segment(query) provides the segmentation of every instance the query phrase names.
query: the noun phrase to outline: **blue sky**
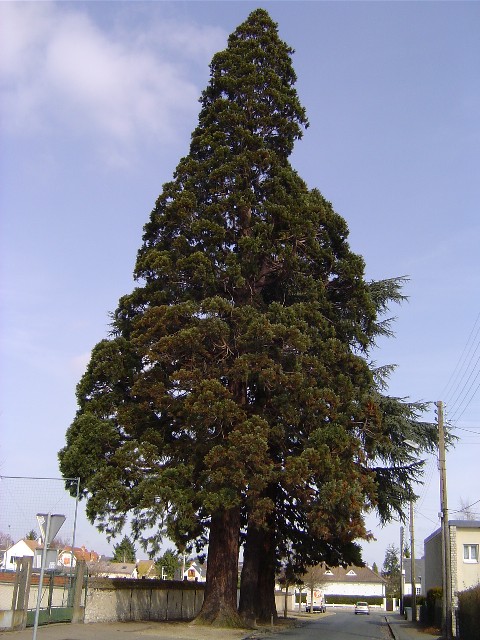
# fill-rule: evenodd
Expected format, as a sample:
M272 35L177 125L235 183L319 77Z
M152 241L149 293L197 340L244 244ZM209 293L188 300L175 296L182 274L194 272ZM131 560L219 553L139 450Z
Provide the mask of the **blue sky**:
M454 511L480 500L478 465L480 438L478 376L479 255L480 149L480 46L478 36L480 3L470 2L169 2L124 2L0 3L1 228L0 267L1 288L0 475L58 477L57 454L76 409L75 389L93 346L109 332L109 316L121 295L133 289L132 272L144 225L164 182L170 179L180 157L186 154L199 111L198 97L208 81L210 56L225 47L227 35L257 6L263 6L279 24L280 36L293 47L299 97L309 113L310 126L294 151L292 163L311 188L317 186L349 224L351 248L365 257L368 279L408 275L407 302L394 310L396 338L380 341L375 357L378 364L398 364L391 379L390 394L430 401L450 399L459 443L447 456L449 507ZM418 487L420 498L416 514L417 556L421 553L423 539L438 526L438 473L434 459L428 461L425 487ZM399 544L399 523L380 529L373 515L367 520L378 541L364 546L364 560L382 565L387 544ZM110 548L81 515L77 540L102 553ZM0 530L9 524L0 514ZM480 515L480 502L471 509Z

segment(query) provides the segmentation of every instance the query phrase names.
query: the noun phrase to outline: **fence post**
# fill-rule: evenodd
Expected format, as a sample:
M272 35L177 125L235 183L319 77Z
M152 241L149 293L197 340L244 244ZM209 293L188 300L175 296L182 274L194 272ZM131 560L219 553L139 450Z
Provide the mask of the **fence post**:
M12 630L20 630L26 628L27 614L29 596L31 581L33 562L33 557L22 557L17 563L17 567L12 602Z
M82 605L82 591L83 591L86 573L86 561L77 561L74 583L73 594L73 606L72 623L84 622L85 609Z

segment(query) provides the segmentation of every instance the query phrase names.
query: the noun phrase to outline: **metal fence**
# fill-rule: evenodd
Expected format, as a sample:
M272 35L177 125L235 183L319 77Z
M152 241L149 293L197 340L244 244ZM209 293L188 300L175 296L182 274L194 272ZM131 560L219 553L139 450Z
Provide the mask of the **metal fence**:
M19 558L27 554L33 556L33 573L28 608L35 609L38 596L38 575L44 551L43 540L39 546L26 541L30 548L26 548L20 541L30 538L42 538L36 514L63 514L65 521L47 552L47 570L42 590L41 609L67 606L73 583L73 576L68 575L57 562L59 553L65 545L72 549L75 545L75 538L78 507L78 488L74 498L65 490L65 478L55 478L0 476L0 610L7 610L11 608L13 587L9 587ZM73 566L72 560L68 565Z

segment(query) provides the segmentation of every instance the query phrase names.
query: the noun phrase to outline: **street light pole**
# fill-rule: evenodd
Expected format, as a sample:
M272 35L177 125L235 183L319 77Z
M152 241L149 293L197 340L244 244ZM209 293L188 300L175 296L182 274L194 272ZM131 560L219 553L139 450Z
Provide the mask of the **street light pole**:
M417 621L416 610L416 582L415 559L415 549L414 526L414 504L412 499L410 502L410 528L411 548L410 552L411 558L411 597L412 617L412 621L415 622Z
M404 611L404 563L403 559L404 553L404 528L402 525L400 528L400 614L403 615Z
M446 640L452 640L452 592L451 569L450 534L449 528L447 497L446 468L445 441L443 407L443 402L439 400L436 404L438 412L438 438L440 485L441 517L442 545L442 581L443 585L442 598L442 626Z

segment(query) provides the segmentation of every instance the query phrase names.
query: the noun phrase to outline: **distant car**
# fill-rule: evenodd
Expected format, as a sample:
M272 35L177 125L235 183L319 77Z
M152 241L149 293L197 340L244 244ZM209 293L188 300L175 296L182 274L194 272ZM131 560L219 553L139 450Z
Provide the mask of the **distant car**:
M355 611L354 609L355 614L364 614L369 615L369 606L367 602L360 602L362 601L355 603Z
M318 612L325 613L326 611L326 609L325 604L317 605L319 604L314 604L313 607L313 612ZM308 605L306 607L306 612L310 612L311 611L311 607L312 606Z

